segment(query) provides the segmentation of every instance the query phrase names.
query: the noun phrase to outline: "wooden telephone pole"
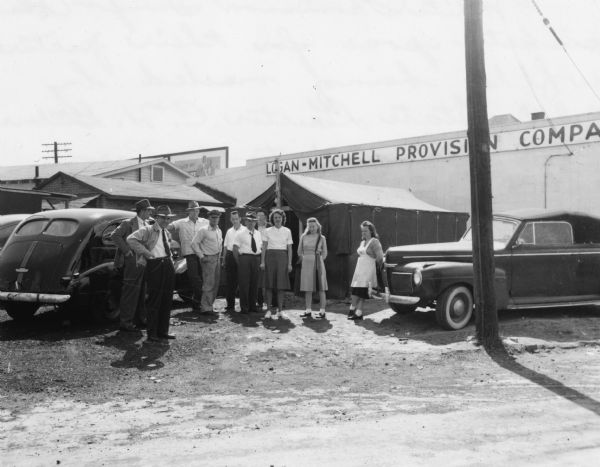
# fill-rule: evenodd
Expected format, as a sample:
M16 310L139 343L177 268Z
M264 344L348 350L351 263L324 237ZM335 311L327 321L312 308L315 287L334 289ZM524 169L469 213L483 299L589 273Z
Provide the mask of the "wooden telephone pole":
M494 258L493 241L491 172L489 148L489 127L487 113L486 84L483 38L482 13L482 0L464 0L465 40L468 122L468 132L471 198L471 222L473 249L474 281L474 292L477 340L488 350L492 350L502 345L499 337L494 280Z
M53 143L42 144L42 146L53 146L53 149L48 150L44 150L41 152L48 153L48 152L53 153L53 156L42 157L45 159L54 159L54 163L58 165L58 158L68 158L72 156L64 155L59 155L59 152L67 152L72 150L69 148L65 148L59 149L59 146L67 146L72 144L70 142L62 143L53 142Z

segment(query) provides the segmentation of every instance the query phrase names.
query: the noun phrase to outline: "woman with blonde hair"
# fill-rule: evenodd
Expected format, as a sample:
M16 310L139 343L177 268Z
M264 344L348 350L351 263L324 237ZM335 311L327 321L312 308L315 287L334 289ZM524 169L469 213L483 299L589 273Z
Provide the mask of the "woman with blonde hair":
M293 242L291 232L288 228L284 227L285 221L285 214L283 210L279 209L274 209L270 215L270 220L273 225L265 230L265 235L263 239L263 245L260 268L265 271L264 276L267 304L271 304L273 291L277 296L277 303L278 307L274 311L274 319L285 318L281 311L283 305L284 291L290 289L289 274L292 270L292 246ZM267 311L264 319L271 319L271 312Z
M374 224L368 221L361 222L361 242L357 250L358 258L351 284L351 303L348 316L348 319L355 320L363 320L363 315L362 309L365 299L371 298L371 290L377 286L377 266L382 264L383 260L383 251Z
M298 250L298 256L301 263L300 288L305 294L305 303L306 307L305 312L300 315L303 318L312 316L312 296L313 292L318 292L320 300L320 310L318 316L325 319L326 294L325 293L328 289L324 261L327 255L327 248L326 239L321 232L321 226L316 218L312 217L307 219L307 226L299 241Z

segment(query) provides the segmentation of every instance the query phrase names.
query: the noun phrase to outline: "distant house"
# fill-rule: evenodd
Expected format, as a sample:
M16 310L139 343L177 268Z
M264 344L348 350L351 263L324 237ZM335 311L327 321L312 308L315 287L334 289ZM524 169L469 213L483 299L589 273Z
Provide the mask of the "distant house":
M12 166L2 167L0 171L0 186L11 187L22 189L30 189L41 186L44 182L59 172L67 173L76 176L91 176L141 182L176 184L184 183L193 177L187 172L165 159L151 159L140 163L130 160L104 161L32 165Z
M149 199L153 205L168 204L175 213L185 215L188 201L193 200L206 207L230 207L234 203L225 203L197 188L183 183L174 184L168 183L156 183L140 182L122 179L70 174L58 172L39 185L38 190L55 191L76 195L77 199L70 203L71 207L91 207L121 209L132 209L135 201L145 198Z

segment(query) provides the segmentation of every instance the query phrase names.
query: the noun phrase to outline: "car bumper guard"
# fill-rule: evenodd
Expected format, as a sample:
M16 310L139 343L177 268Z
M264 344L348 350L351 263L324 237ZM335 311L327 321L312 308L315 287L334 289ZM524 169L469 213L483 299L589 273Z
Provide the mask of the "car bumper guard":
M0 301L19 302L41 303L54 304L63 303L69 300L71 296L67 294L54 294L42 293L20 292L6 292L0 291Z
M404 305L416 305L420 301L420 297L405 296L397 295L390 294L388 288L386 288L385 299L387 303L392 303Z

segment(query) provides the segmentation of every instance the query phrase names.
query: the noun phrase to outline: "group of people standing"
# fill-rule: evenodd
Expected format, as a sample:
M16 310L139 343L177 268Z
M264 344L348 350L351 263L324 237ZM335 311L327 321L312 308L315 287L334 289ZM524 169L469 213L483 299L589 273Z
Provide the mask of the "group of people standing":
M242 314L266 312L265 319L285 318L281 311L285 291L290 289L289 274L292 270L293 244L291 230L285 227L286 217L284 210L274 208L269 214L264 210L246 212L244 226L239 212L235 210L230 213L231 226L224 237L218 223L222 212L215 210L207 211L208 220L199 216L201 207L193 200L187 205L188 217L172 222L173 214L168 206L152 207L148 200L141 200L136 205L136 216L121 223L110 235L118 249L114 264L124 272L120 306L120 331L129 332L147 327L147 343L168 344L168 340L176 338L168 332L175 278L171 247L172 234L176 233L179 239L181 256L185 258L188 278L192 289L192 305L194 312L213 313L213 305L218 293L221 267L225 268L227 280L226 289L227 311L234 311L236 295L239 295L240 310ZM300 264L300 290L304 292L306 308L301 317L312 317L312 293L319 294L320 308L317 317L326 318L326 293L328 289L325 261L328 252L326 239L316 218L307 218L305 231L300 237L297 251ZM361 320L363 304L377 284L376 267L383 261L383 253L374 224L365 220L361 225L361 242L357 251L359 256L351 285L352 299L348 319ZM151 214L155 221L152 225L148 221Z

